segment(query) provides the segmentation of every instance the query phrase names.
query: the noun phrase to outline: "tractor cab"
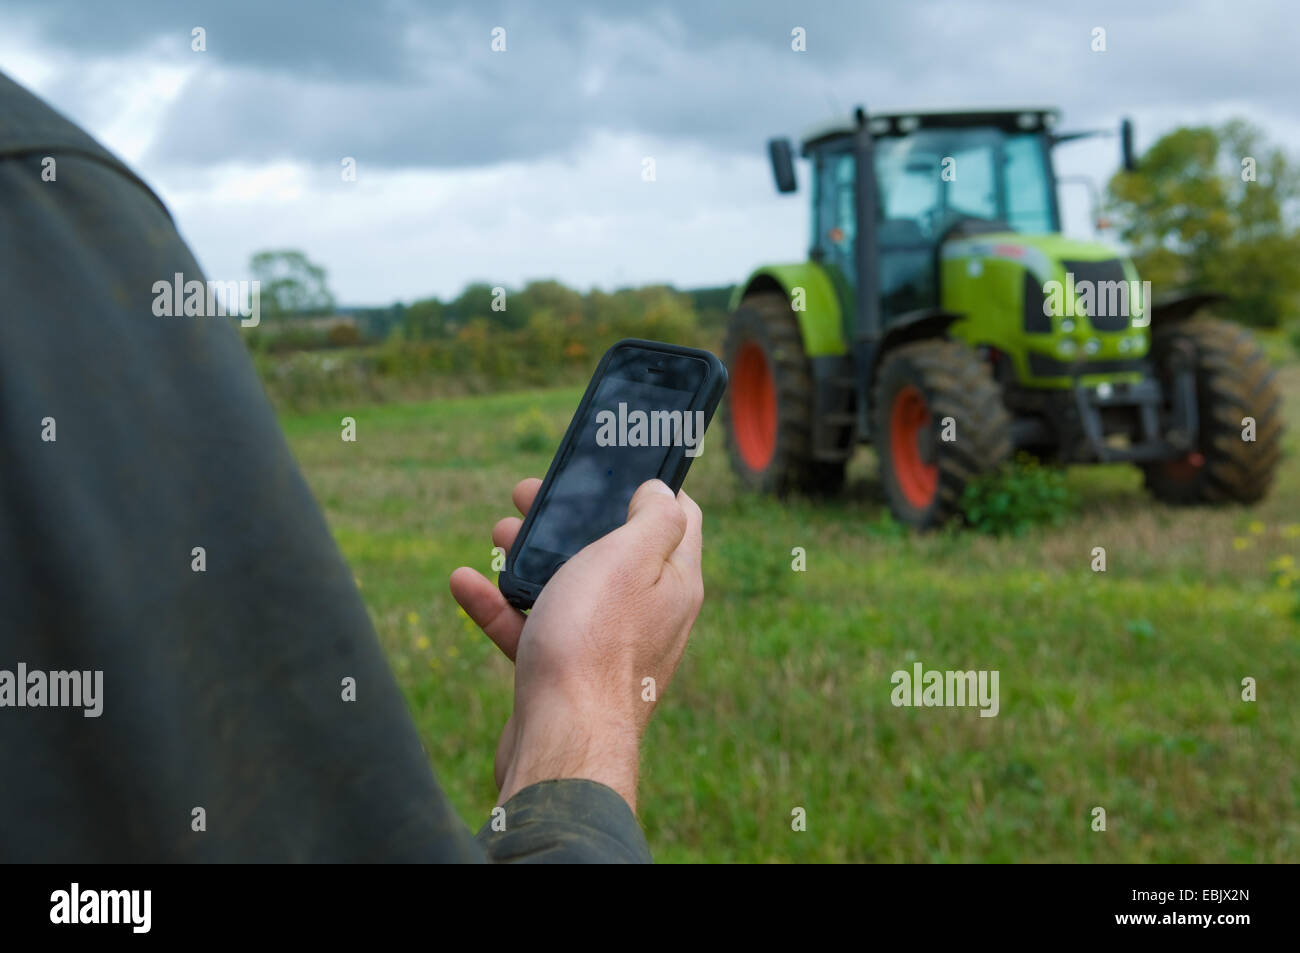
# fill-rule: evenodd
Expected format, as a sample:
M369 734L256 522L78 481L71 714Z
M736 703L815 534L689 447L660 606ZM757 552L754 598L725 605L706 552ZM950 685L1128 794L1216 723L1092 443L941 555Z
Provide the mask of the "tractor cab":
M1058 115L1051 109L997 112L875 114L869 121L875 177L874 216L880 323L887 327L898 315L939 306L940 248L947 239L984 233L1011 232L1042 234L1059 232L1059 215L1051 158L1050 131ZM856 127L835 123L809 133L801 152L812 163L812 257L831 272L847 316L856 312L858 235Z

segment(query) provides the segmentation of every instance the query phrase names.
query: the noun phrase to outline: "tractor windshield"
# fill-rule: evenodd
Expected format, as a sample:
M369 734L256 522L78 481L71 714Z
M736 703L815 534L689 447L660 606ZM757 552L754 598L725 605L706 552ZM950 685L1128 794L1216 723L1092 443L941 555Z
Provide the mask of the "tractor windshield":
M874 142L878 202L876 227L881 316L886 323L900 313L938 305L939 291L935 270L937 245L962 227L969 232L1008 231L1047 233L1059 231L1053 181L1045 138L1038 132L1011 132L992 126L921 128L903 136L880 136ZM858 278L856 264L856 161L851 138L841 137L821 143L813 149L812 257L825 267L840 296L845 314L853 313Z
M881 137L875 141L875 161L878 185L878 234L882 318L886 323L898 314L938 304L939 292L935 270L937 244L963 227L968 231L1010 231L1042 233L1058 231L1052 177L1044 140L1038 133L1010 133L994 127L926 128L901 137Z
M1042 233L1056 231L1055 210L1045 145L1039 133L1010 133L991 127L924 129L902 137L883 137L876 141L876 166L879 189L881 226L880 239L883 246L921 242L934 243L958 222L971 220L1016 231Z

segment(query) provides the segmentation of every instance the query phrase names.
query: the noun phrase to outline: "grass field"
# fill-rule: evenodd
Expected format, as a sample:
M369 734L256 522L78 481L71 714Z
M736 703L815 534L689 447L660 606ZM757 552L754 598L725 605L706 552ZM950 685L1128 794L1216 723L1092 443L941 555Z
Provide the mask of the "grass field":
M1280 372L1287 397L1288 455L1271 497L1256 508L1179 511L1151 503L1134 468L1073 468L1068 479L1083 503L1067 527L1005 540L957 532L915 538L899 535L887 521L870 451L855 457L846 496L832 503L781 502L739 494L716 429L685 485L705 510L705 604L677 678L662 700L643 749L640 817L658 861L821 861L1232 862L1300 860L1300 643L1293 615L1298 590L1281 586L1270 568L1286 555L1300 561L1300 365ZM492 523L511 512L509 490L520 477L543 474L552 451L521 451L514 421L536 408L561 435L581 390L560 390L359 408L282 418L291 443L355 574L443 786L468 824L477 830L495 802L491 757L511 699L510 665L458 610L447 591L446 576L461 563L489 572ZM1001 713L982 719L975 708L895 708L890 675L916 661L928 669L999 670ZM340 418L356 417L357 442L340 441ZM1257 679L1258 702L1241 701L1241 680ZM1091 550L1106 547L1108 570L1091 572ZM806 549L807 571L792 572L792 548ZM1094 807L1107 811L1107 831L1091 830ZM806 809L807 830L791 831L795 807Z

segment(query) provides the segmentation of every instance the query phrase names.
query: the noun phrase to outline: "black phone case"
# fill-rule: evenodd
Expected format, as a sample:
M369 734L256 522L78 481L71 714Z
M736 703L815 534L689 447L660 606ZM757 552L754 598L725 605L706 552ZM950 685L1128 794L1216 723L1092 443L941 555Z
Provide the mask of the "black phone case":
M703 410L706 432L727 385L728 376L726 368L718 357L708 351L659 342L628 338L615 343L602 357L575 412L547 472L536 498L511 548L498 581L499 588L511 604L520 609L530 609L547 580L539 582L519 578L513 571L516 555L531 529L534 515L540 510L538 503L544 499L562 462L566 460L576 438L579 422L584 419L597 387L614 355L620 348L633 347L670 354L696 357L705 361L708 367L706 379L687 411ZM686 455L684 447L672 447L659 473L654 476L662 480L675 492L680 489L694 458Z

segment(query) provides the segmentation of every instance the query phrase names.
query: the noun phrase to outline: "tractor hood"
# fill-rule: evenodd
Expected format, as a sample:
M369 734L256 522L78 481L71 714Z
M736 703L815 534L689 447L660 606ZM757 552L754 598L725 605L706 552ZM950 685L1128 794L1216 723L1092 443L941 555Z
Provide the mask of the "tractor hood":
M1069 386L1071 374L1095 367L1097 373L1136 371L1136 361L1146 354L1150 342L1147 336L1149 287L1139 282L1133 263L1114 247L1102 243L1079 241L1057 235L998 232L949 240L942 246L940 291L943 310L964 316L950 328L953 334L973 346L990 345L1012 356L1020 382L1038 386Z
M1080 241L1055 234L1028 234L1012 232L997 232L949 240L942 246L941 257L946 262L953 259L966 260L969 268L978 271L979 262L1002 261L1014 263L1030 272L1041 282L1064 280L1065 271L1080 271L1072 266L1076 263L1094 263L1119 262L1110 270L1123 271L1122 277L1128 280L1137 279L1135 271L1119 249L1103 243Z

